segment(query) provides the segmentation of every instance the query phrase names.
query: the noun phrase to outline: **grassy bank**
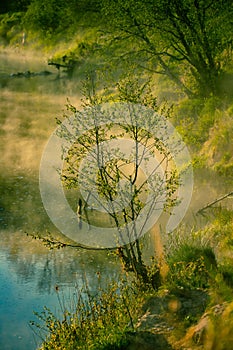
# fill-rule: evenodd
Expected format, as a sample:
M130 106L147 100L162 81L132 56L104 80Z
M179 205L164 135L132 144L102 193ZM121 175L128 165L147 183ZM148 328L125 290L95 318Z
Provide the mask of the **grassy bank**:
M226 202L221 202L218 208L211 207L202 213L207 216L201 229L187 227L181 228L170 236L165 245L164 252L165 273L160 277L159 288L140 285L129 276L121 283L110 284L108 288L92 294L86 284L76 294L71 302L62 300L62 291L56 286L57 296L60 302L60 310L57 315L46 308L42 314L37 314L40 321L39 325L31 324L43 341L42 349L155 349L183 349L230 350L232 341L233 279L232 261L233 257L233 217L230 205ZM114 95L116 91L112 87L123 77L138 77L141 84L150 79L159 105L164 103L171 109L170 118L188 146L193 158L193 165L197 173L209 175L202 181L203 193L198 192L194 195L201 197L200 206L205 206L209 183L217 178L225 184L215 191L216 197L233 190L233 147L232 143L233 119L232 69L231 64L219 83L218 94L205 97L200 96L188 97L167 78L144 71L139 67L143 58L137 57L139 66L134 62L118 58L123 44L108 45L100 31L102 23L94 12L91 16L85 16L85 10L79 19L70 26L65 22L52 20L41 29L28 25L30 11L26 14L21 12L4 14L0 18L0 34L2 47L15 49L19 52L27 52L27 50L42 51L48 62L60 65L66 77L85 81L87 73L94 72L100 79L99 90L108 95ZM1 206L10 209L4 216L4 224L8 219L13 226L17 220L20 229L31 218L17 209L18 193L14 193L15 187L20 192L31 192L38 203L38 193L33 192L35 182L28 172L28 178L23 172L19 174L20 165L24 162L26 170L32 168L33 174L38 165L38 145L44 142L49 133L53 118L53 108L62 102L57 98L54 104L44 99L44 106L38 115L49 109L49 119L38 119L33 112L40 101L30 101L30 112L21 120L12 113L14 98L6 91L2 99L3 105L10 101L2 115L4 160L10 170L15 166L18 176L11 176L6 169L0 179L2 185L1 194L5 196L5 188L12 193L12 199L16 204L5 202ZM145 267L155 277L161 262L157 256L153 256L154 263ZM14 150L6 147L7 141L14 138L17 143L19 154L15 157ZM22 197L27 209L32 206L32 201ZM46 219L35 224L39 228L46 225ZM34 26L38 19L35 12L31 12L34 16ZM24 102L19 99L19 108ZM30 149L33 140L35 148ZM72 18L68 12L67 18ZM12 117L14 124L12 129Z
M170 349L179 350L183 349L230 350L231 346L233 325L232 320L233 291L232 246L233 237L232 232L233 218L232 213L226 210L218 209L211 220L202 230L190 232L186 229L175 232L165 248L166 260L168 271L158 291L151 289L141 289L137 282L126 276L121 282L109 284L108 288L102 289L100 284L99 290L93 294L85 283L83 289L78 289L70 301L62 299L62 291L57 287L57 296L60 301L60 311L56 314L47 309L41 314L37 314L40 321L34 329L44 340L41 349L152 349L156 348L165 350ZM97 278L101 281L101 276L97 274Z

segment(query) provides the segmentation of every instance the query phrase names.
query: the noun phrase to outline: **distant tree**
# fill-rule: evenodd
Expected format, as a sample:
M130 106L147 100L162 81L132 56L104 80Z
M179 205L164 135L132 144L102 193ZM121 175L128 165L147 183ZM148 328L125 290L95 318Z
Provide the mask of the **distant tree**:
M92 0L83 1L69 0L65 1L61 0L31 0L31 2L25 17L25 22L27 26L44 34L57 34L66 35L68 31L72 29L77 32L77 24L80 18L87 14L91 12L99 12L99 6L96 1Z
M232 50L233 14L233 2L229 0L136 0L102 0L102 11L107 20L109 33L113 43L119 40L124 40L129 44L125 44L125 50L121 51L122 56L136 55L137 62L139 61L142 66L143 59L145 68L160 74L164 74L170 78L184 90L189 95L196 93L206 96L218 93L218 80L227 62L227 53Z
M60 0L50 0L52 1L44 0L33 0L30 5L26 14L25 18L25 22L27 26L37 30L41 30L42 32L47 33L56 31L59 27L62 20L63 16L62 12L65 6L64 2Z
M15 12L23 12L27 10L27 8L31 2L33 0L1 0L0 5L0 13Z

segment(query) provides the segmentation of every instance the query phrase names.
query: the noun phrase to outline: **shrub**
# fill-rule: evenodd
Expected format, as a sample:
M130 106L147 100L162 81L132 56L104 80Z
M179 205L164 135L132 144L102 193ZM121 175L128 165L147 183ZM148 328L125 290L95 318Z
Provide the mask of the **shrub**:
M205 264L204 257L202 256L194 261L187 262L185 261L180 261L168 264L170 268L167 278L172 289L174 288L193 289L205 289L209 287L209 280L210 276Z
M171 289L181 288L184 289L206 289L210 287L211 281L214 278L213 273L217 268L217 264L214 251L209 245L207 240L203 238L190 234L189 241L186 236L180 237L177 241L170 244L170 247L167 247L167 263L169 267L169 271L167 277L167 283Z
M21 12L16 12L18 13L13 13L9 14L9 13L2 15L0 15L0 40L4 46L10 43L13 38L19 34L22 30L21 22L22 20L23 13Z
M66 303L61 297L61 293L58 288L56 289L61 311L61 318L45 307L43 312L34 314L39 318L40 323L31 322L34 331L44 340L40 350L63 349L69 350L78 349L119 349L128 343L127 336L128 331L134 331L134 323L138 316L139 305L142 301L140 294L124 282L119 283L111 283L106 290L99 289L96 295L93 296L86 283L82 290L76 288L75 300L73 300L72 305L67 307Z

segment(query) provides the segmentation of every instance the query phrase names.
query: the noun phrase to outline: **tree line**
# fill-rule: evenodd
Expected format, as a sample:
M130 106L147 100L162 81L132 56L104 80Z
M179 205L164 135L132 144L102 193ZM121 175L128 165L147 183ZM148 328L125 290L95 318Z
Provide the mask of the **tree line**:
M153 74L161 74L168 77L190 97L196 94L207 96L218 93L218 84L227 66L232 59L233 5L232 0L141 0L137 1L129 0L69 0L65 2L61 0L9 0L1 3L1 13L16 11L21 11L25 12L23 19L24 26L29 29L39 31L46 35L52 36L58 33L74 32L79 30L79 21L84 18L84 22L95 13L95 21L101 25L107 42L113 46L120 43L121 50L117 55L123 57L127 56L133 63L137 62L144 69L149 71ZM87 25L93 25L93 21L87 21Z

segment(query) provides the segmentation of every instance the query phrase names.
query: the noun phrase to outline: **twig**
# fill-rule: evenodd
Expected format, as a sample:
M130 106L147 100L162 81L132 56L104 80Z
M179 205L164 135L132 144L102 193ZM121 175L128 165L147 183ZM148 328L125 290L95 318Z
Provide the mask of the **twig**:
M99 250L97 251L104 250L116 250L116 248L112 248L96 247L92 247L83 245L79 243L76 244L66 243L56 239L50 235L50 237L45 237L38 235L40 234L36 235L27 233L27 236L29 236L35 239L37 239L41 241L44 245L50 249L58 249L68 247L76 248L81 248L87 250Z
M232 195L233 195L233 191L231 191L231 192L220 197L209 203L200 209L198 210L196 214L200 214L201 213L205 210L209 208L220 201L221 201L226 198Z

